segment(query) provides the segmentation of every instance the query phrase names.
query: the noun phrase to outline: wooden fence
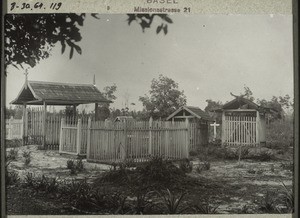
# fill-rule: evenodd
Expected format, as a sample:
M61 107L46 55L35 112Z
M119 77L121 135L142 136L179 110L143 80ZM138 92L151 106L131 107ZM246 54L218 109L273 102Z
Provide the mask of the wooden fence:
M87 160L93 162L101 162L105 163L120 162L129 159L138 162L146 161L149 157L158 155L170 159L182 159L188 157L190 139L189 138L189 124L184 122L168 122L154 121L150 120L149 122L117 122L91 121L91 118L86 122L79 119L77 123L72 125L64 123L66 122L62 118L61 131L61 135L59 151L61 153L80 155L87 155Z
M12 116L10 119L6 119L6 139L10 140L13 139L22 139L23 137L23 119L14 119Z
M87 147L87 143L88 121L88 117L80 118L77 120L73 117L71 118L62 118L61 121L60 130L59 149L59 153L64 153L74 155L86 155Z
M258 137L257 122L256 117L248 116L225 116L222 126L222 136L224 144L224 145L237 146L256 146L260 143L257 141Z

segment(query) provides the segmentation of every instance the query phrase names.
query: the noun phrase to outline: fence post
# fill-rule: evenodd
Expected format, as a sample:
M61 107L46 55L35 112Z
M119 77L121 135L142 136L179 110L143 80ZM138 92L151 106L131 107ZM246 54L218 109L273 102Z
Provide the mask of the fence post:
M21 123L20 127L21 125L20 132L20 138L22 139L24 135L23 136L23 131L24 125L23 127L24 117L22 116L21 121Z
M185 148L186 158L190 157L189 156L189 146L190 142L189 131L189 121L186 117L185 123L186 127L186 141L185 145L186 144Z
M65 118L61 118L61 123L60 132L59 147L59 153L61 153L63 149L62 150L63 143L62 145L63 135L63 128L65 125Z
M260 125L259 127L260 123L260 116L259 111L256 111L256 146L259 146L260 144L260 133L259 135L260 131L260 127L259 129Z
M222 112L222 116L221 131L222 129L221 136L222 148L225 144L225 136L226 138L225 133L225 124L226 126L225 121L225 111Z
M80 155L81 151L81 139L82 127L82 123L80 117L78 120L77 126L77 130L76 145L76 151L77 155Z
M90 116L88 120L87 133L87 155L86 153L87 157L87 160L91 159L90 158L91 141L91 119Z
M150 117L149 122L149 146L148 150L150 157L152 154L152 129L153 119L154 118Z
M12 126L13 116L11 116L9 120L8 131L8 139L12 139Z

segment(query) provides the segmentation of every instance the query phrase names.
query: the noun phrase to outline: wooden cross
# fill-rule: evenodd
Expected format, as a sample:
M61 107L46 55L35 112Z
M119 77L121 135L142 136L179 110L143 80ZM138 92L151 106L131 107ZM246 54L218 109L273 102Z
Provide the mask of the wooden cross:
M213 124L210 124L210 126L213 126L214 130L213 142L214 140L215 142L217 134L216 130L219 125L220 127L220 124L217 124L215 120Z

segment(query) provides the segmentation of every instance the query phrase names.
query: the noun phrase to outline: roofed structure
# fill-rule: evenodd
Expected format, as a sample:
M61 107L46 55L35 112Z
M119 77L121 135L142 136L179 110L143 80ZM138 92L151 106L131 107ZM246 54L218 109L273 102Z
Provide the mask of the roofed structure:
M195 118L200 119L206 121L213 121L209 114L202 110L198 107L190 106L182 106L173 113L169 116L168 116L166 120L170 120L174 118L182 119L189 118Z
M25 81L25 84L23 86L16 99L11 102L13 104L21 105L25 104L30 105L42 105L45 103L48 105L74 105L94 103L100 103L105 102L109 103L112 101L105 99L101 93L94 85L90 84L77 84L63 83L35 81Z

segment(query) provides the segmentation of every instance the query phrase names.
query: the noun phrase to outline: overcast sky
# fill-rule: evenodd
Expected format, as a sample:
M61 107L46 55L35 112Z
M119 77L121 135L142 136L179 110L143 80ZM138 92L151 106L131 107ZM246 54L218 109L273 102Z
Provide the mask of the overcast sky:
M70 61L68 49L65 54L61 55L61 48L59 43L53 50L51 57L41 62L35 67L28 70L30 80L76 83L92 83L94 73L96 77L96 85L101 90L106 86L116 84L118 89L116 94L117 99L112 106L121 109L124 105L126 92L129 97L129 103L136 103L130 109L141 109L142 105L137 98L148 93L152 79L157 78L160 73L176 81L187 97L187 104L205 109L207 99L219 100L224 103L232 99L230 92L241 94L245 85L251 89L255 98L260 98L270 99L273 95L277 96L288 94L293 97L293 70L292 15L193 15L187 16L181 15L171 16L174 23L170 25L168 35L156 34L156 26L160 24L159 20L153 23L151 28L143 33L139 25L133 22L129 27L126 22L127 15L101 15L99 20L88 16L81 30L83 39L79 44L83 51L82 55L75 53ZM24 82L24 72L8 67L7 88L7 104L16 97Z

